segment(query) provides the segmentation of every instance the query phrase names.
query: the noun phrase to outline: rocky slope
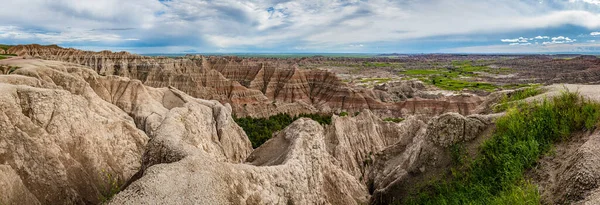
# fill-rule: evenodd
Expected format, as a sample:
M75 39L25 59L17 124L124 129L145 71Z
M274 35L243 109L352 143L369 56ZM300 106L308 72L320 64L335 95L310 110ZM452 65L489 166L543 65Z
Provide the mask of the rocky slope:
M34 195L30 203L55 204L69 203L86 204L97 204L112 189L119 189L113 183L121 184L130 179L134 174L143 169L142 165L151 165L155 160L146 153L153 143L146 145L149 139L163 139L155 136L167 136L175 133L161 134L156 130L163 127L182 126L181 118L172 119L168 118L175 113L192 113L205 126L191 125L187 127L178 127L177 131L195 132L178 138L168 137L169 144L187 142L180 152L199 149L216 160L238 163L244 160L252 150L250 143L241 129L232 121L230 108L219 103L192 98L174 89L165 88L157 89L144 86L140 82L118 77L101 77L90 69L74 64L36 60L10 59L0 63L20 67L9 75L0 75L0 81L2 114L0 118L0 163L3 167L3 177L0 181L7 184L1 195L10 197L0 199L4 203L11 204L18 203L19 197ZM155 155L164 159L177 156ZM21 180L12 179L16 173Z
M439 150L436 146L420 145L432 141L424 131L429 126L416 118L411 118L402 123L384 122L369 110L365 110L355 117L334 117L332 125L323 127L311 120L300 119L253 152L245 133L233 122L231 107L217 102L194 98L173 87L159 88L148 87L140 81L118 76L102 76L82 65L53 61L15 58L1 61L2 65L17 68L7 75L0 75L2 92L3 116L0 125L3 133L0 137L0 176L2 203L51 204L61 203L98 204L112 187L116 189L122 184L127 187L110 202L116 204L134 204L155 202L176 203L258 204L362 204L371 202L371 192L389 186L389 182L379 182L382 177L375 168L373 161L379 164L378 153L403 145L416 146L423 150ZM400 160L385 162L393 170L412 169L416 165ZM418 153L401 152L412 159L421 159ZM457 138L465 141L471 138Z
M264 117L279 113L297 114L318 112L329 113L338 113L344 111L352 113L368 109L382 116L392 116L399 117L409 114L422 114L429 115L447 112L457 112L468 115L483 99L475 96L466 96L449 99L444 98L434 99L409 99L398 103L397 96L378 90L369 90L352 88L343 83L332 73L326 71L301 69L296 66L302 61L291 61L272 59L249 59L233 57L223 57L187 56L183 58L145 57L122 52L114 53L106 51L100 52L92 52L61 48L57 46L24 45L10 48L8 52L23 56L74 63L90 67L102 75L116 75L140 80L145 85L158 88L172 86L194 97L205 99L217 100L223 103L230 103L235 114L239 116Z
M0 194L8 197L6 204L26 202L48 204L60 204L65 202L78 203L98 203L107 190L111 190L111 181L127 180L141 167L140 160L148 139L145 133L137 129L132 118L116 106L104 101L94 94L93 90L82 81L78 81L75 76L42 67L23 68L14 72L24 74L17 76L0 75L0 111L0 163L3 167L3 181L8 185L3 187L14 194ZM20 201L19 197L27 197L27 201ZM17 174L20 180L13 178Z
M245 133L232 119L234 107L217 101L196 98L169 84L148 86L145 81L114 75L104 76L79 63L33 59L12 58L0 61L0 204L99 204L115 190L122 190L108 202L114 204L364 204L385 204L394 202L414 193L417 185L447 174L451 163L450 146L463 142L471 155L494 128L494 120L503 114L471 115L444 112L457 110L487 113L494 102L491 97L478 110L461 103L473 98L455 96L457 100L441 106L433 99L419 98L413 102L400 100L391 104L397 112L434 115L445 113L432 118L415 115L400 123L386 122L379 118L377 109L363 109L358 116L334 116L330 125L322 126L310 119L299 119L254 151ZM544 157L537 168L528 174L539 186L545 203L596 203L600 194L597 149L600 135L596 132L589 132L557 146L557 155ZM224 79L222 72L232 72L237 69L202 68L212 62L218 65L219 59L202 58L200 65L191 57L187 59L165 59L165 62L190 62L190 67L173 65L173 69L197 69L203 75L211 70ZM598 100L597 85L548 86L546 96L555 95L565 88L578 91L592 100ZM302 87L307 74L291 67L286 81ZM238 77L246 74L227 74L236 80L223 80L247 89L257 77ZM299 104L314 108L315 102L298 100ZM267 90L280 86L269 81L263 88ZM298 93L299 87L286 87L287 93ZM276 98L281 94L266 95L258 89L265 99ZM390 89L405 94L416 93L412 90ZM134 62L151 61L155 58L141 57ZM361 91L361 96L375 96L379 94Z

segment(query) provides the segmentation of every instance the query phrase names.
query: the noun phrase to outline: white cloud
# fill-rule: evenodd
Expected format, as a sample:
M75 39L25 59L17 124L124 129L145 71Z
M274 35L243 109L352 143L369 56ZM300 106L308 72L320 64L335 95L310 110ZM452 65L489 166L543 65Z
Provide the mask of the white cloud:
M84 30L78 30L72 29L68 30L58 33L42 33L31 31L26 31L21 28L14 26L0 26L0 39L14 39L18 40L23 39L35 39L44 43L57 44L71 42L106 42L129 41L136 41L141 40L136 38L122 38L121 36L114 34L98 33L94 31Z
M574 7L555 8L553 4L523 1L510 2L490 0L424 1L397 1L389 0L353 1L339 0L326 1L318 0L292 1L258 0L250 1L218 0L207 1L191 0L176 0L159 2L155 0L105 0L101 1L85 0L22 0L3 3L0 9L0 26L15 26L19 28L4 32L0 31L0 43L15 40L34 42L95 42L110 45L120 41L141 42L163 46L191 46L209 49L233 49L241 47L255 47L262 48L275 47L304 48L320 50L326 48L347 48L362 44L366 50L374 42L404 42L408 40L444 36L480 35L504 33L565 25L573 25L591 29L600 29L600 15L596 10ZM512 39L501 39L501 42L525 44L543 40L553 43L547 35ZM579 2L591 3L599 0L584 0ZM568 42L563 39L555 42Z
M578 1L584 2L589 4L600 5L600 0L570 0L568 1L572 3L576 2L580 2Z
M468 47L454 48L442 50L442 52L463 53L537 53L552 52L556 53L563 52L575 52L579 53L590 52L598 52L600 49L600 44L594 43L583 43L579 44L554 44L523 46L498 45L484 46L474 46Z
M513 46L515 45L532 45L536 45L540 44L540 40L542 45L557 44L573 43L577 41L576 39L572 39L568 37L563 36L551 37L551 38L547 36L538 36L531 38L527 38L521 37L513 39L501 39L502 42L509 43L511 44L507 44ZM547 39L552 41L542 41ZM530 41L534 41L534 43L528 42Z
M501 42L516 43L514 42L522 43L526 43L530 40L533 40L533 38L529 38L519 37L520 38L510 39L501 39Z
M593 32L589 34L592 36L596 36L600 35L600 32Z

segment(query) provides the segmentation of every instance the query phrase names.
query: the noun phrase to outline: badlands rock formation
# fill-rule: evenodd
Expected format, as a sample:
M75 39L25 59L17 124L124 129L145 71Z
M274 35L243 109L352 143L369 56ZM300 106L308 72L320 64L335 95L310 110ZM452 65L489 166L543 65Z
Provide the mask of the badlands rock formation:
M254 204L362 204L371 202L371 192L388 193L386 188L392 184L390 177L414 168L424 153L435 153L444 146L434 143L437 135L425 132L427 126L438 127L435 121L428 125L413 117L400 124L382 121L368 109L355 118L335 116L331 125L324 127L309 119L298 120L259 148L253 151L245 134L231 117L231 108L218 102L194 98L172 87L154 88L143 85L141 81L115 76L102 76L82 65L53 61L14 58L0 62L18 68L9 74L0 76L0 87L4 90L1 95L4 117L0 124L3 133L0 137L0 164L1 202L8 204L20 203L31 204L84 203L95 204L100 202L114 181L126 186L110 203L116 204L169 203ZM390 149L402 153L400 159L382 163L378 155ZM473 138L456 136L451 140L467 140ZM397 149L405 146L412 147L411 151ZM378 169L382 164L386 164L385 169ZM464 123L471 123L461 116ZM439 159L430 159L430 164Z
M279 113L297 114L318 112L337 113L344 111L352 113L368 109L382 116L401 116L411 114L433 115L448 112L457 112L463 114L469 114L484 99L476 96L465 96L456 98L424 99L417 98L398 102L398 96L377 90L368 90L348 87L332 73L320 70L309 70L297 68L299 63L273 59L246 59L234 57L221 57L189 56L182 58L144 57L123 52L115 53L106 51L100 52L92 52L61 48L57 46L26 45L12 47L9 52L23 56L74 63L90 67L102 75L116 75L140 80L145 85L157 88L171 86L197 98L217 100L222 103L230 103L235 114L239 116L247 116L264 117Z
M113 187L113 182L122 183L128 180L145 165L151 165L156 159L145 154L149 138L159 140L159 128L169 129L184 132L195 132L178 138L168 136L168 143L186 143L178 153L184 153L190 150L201 150L218 161L241 162L252 150L249 141L241 129L231 119L229 108L218 103L191 98L177 90L168 88L156 89L143 86L141 82L115 77L101 77L90 69L74 64L36 60L10 59L0 63L20 67L9 75L0 75L0 103L3 112L0 118L0 163L2 167L0 182L4 184L0 199L2 203L12 204L27 196L31 203L53 204L72 203L98 204ZM169 119L175 113L181 113L200 118L200 123L185 127L187 118ZM161 160L177 157L175 153L162 155L157 147L155 156ZM17 174L21 180L14 179Z
M2 111L0 117L0 162L2 169L3 191L9 192L0 194L0 201L8 203L17 203L26 202L47 204L78 203L97 203L110 187L110 181L128 180L140 167L140 159L148 139L147 135L136 128L132 118L116 106L104 101L94 94L93 90L77 77L66 73L47 68L38 67L32 68L27 67L14 72L22 75L0 76L0 106ZM29 198L25 201L20 201L19 197ZM19 176L20 180L14 178L15 174Z
M309 119L298 120L256 150L252 150L246 135L231 117L232 107L217 102L194 98L173 87L154 88L144 85L141 81L117 76L101 76L92 70L78 64L32 59L9 59L0 62L5 67L17 68L8 75L0 75L0 105L2 109L0 122L0 204L97 204L106 196L115 180L124 189L111 200L111 204L185 203L234 204L384 204L396 201L414 193L414 186L446 173L451 161L448 147L456 143L464 143L472 151L487 136L497 115L474 115L466 117L455 113L447 113L431 119L426 123L416 117L410 117L401 123L384 122L371 111L365 110L355 117L333 117L332 124L323 127ZM556 156L548 156L541 161L538 169L529 174L540 186L543 199L546 203L569 203L574 202L594 204L600 194L596 181L600 180L596 160L598 134L582 133L582 137L558 146ZM565 85L592 99L597 98L594 86ZM548 87L548 96L558 93L561 87Z

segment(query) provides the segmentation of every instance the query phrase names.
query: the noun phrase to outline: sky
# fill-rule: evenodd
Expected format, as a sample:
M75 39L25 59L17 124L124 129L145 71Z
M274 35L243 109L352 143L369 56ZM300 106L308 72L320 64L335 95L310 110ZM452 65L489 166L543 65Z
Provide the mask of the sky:
M139 54L150 53L600 53L600 0L368 0L304 0L300 1L278 0L253 0L245 1L223 0L8 0L0 5L0 44L57 44L61 46L95 51L106 50L119 51L123 50Z

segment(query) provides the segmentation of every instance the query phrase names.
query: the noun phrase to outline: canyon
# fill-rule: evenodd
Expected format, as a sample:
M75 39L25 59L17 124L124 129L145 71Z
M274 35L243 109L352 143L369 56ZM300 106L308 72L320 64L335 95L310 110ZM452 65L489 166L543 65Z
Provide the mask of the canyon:
M368 109L381 116L400 117L410 114L421 114L431 116L447 112L457 112L468 116L484 98L472 95L450 96L440 96L424 98L415 97L401 102L396 102L390 99L397 98L397 94L392 94L380 90L351 87L342 82L334 73L315 69L302 69L297 66L303 60L293 61L270 59L246 59L235 57L203 56L188 56L180 58L150 57L135 55L124 52L115 53L107 51L93 52L62 48L57 46L24 45L10 48L8 52L25 57L74 63L92 68L101 75L115 75L139 80L145 85L158 88L172 86L194 97L213 100L231 104L234 112L238 116L266 117L278 113L286 113L294 115L302 113L337 113L344 112L353 113Z
M343 81L338 73L325 69L305 68L332 60L324 57L285 59L227 57L221 56L149 57L120 52L92 52L54 46L22 45L12 47L6 52L18 55L0 61L0 196L0 204L335 204L391 204L418 194L420 185L446 175L454 164L453 151L456 144L464 145L473 156L481 144L492 137L496 121L508 114L492 110L508 96L515 95L520 89L488 92L461 91L446 95L416 78L382 83L372 88L356 86ZM597 180L600 172L595 163L599 158L594 154L599 135L593 129L576 133L582 137L556 144L557 156L543 156L539 168L526 173L541 186L541 195L546 203L593 203L599 200ZM233 119L240 116L267 117L278 113L296 114L307 113L333 113L330 125L322 125L308 118L301 118L277 133L260 147L253 149L247 134ZM549 74L535 76L524 69L512 77L496 79L500 84L512 78L533 83L539 80L568 83L595 83L594 67L600 64L597 59L581 57ZM524 99L528 101L556 96L565 90L576 90L587 99L599 101L598 85L540 85L543 94ZM517 69L532 62L509 64L529 57L517 57L500 63ZM384 121L385 117L403 117L401 122ZM351 65L362 60L335 59ZM342 112L352 113L341 117Z

